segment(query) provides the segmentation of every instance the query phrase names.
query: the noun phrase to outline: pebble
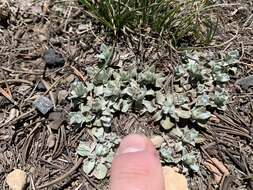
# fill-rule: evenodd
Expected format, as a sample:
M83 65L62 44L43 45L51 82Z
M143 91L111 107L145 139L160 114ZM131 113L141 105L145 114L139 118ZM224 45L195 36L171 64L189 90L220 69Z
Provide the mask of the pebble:
M13 107L10 111L9 116L6 120L5 122L8 122L12 120L16 117L18 116L18 110L14 108Z
M47 140L47 144L48 148L53 148L55 144L56 140L56 138L54 134L50 134Z
M50 121L48 125L48 127L54 130L58 130L59 128L66 119L65 114L61 112L53 112L49 114L48 119Z
M48 120L51 121L57 120L61 118L63 114L61 113L63 112L57 112L59 111L55 112L51 112L48 117Z
M156 135L157 136L153 136L151 139L151 141L156 148L160 148L164 141L164 138L162 136Z
M237 85L241 87L242 89L246 90L250 87L253 87L253 75L250 75L250 76L240 79L235 82L235 85Z
M19 86L17 91L23 93L28 91L31 87L28 85L22 85L20 86Z
M40 96L33 102L33 106L43 114L45 115L46 114L51 110L54 106L51 100L44 96Z
M51 68L57 67L61 67L64 66L65 61L61 54L57 53L55 50L50 48L51 49L46 50L43 55L42 58L46 63L46 67Z
M57 96L58 102L59 104L63 103L66 99L68 96L68 91L66 90L60 90L58 93L58 98Z
M185 176L177 172L175 168L167 167L169 166L165 166L163 167L163 171L165 186L165 190L189 190L187 180Z
M16 169L10 173L6 176L6 182L10 188L12 190L23 190L27 182L26 179L27 181L27 176L26 172L23 171L19 169Z
M90 26L88 25L90 24L81 24L78 26L78 30L81 31L87 30Z

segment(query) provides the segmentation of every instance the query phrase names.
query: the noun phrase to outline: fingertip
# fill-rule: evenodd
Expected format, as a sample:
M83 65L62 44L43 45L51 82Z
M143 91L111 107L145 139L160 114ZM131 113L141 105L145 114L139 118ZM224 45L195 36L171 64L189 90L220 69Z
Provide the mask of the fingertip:
M127 153L142 152L142 151L155 152L155 149L153 145L148 138L142 135L137 134L133 134L125 137L121 142L117 152L117 155L119 155Z
M132 189L145 190L163 190L163 181L161 165L155 149L153 145L148 138L141 135L129 135L123 139L117 152L117 155L113 161L111 175L110 190L128 190Z

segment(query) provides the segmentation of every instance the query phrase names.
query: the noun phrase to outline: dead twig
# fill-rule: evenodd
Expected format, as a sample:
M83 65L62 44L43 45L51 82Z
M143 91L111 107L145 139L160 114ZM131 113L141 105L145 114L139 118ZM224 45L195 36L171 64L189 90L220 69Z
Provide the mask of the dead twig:
M1 67L2 70L3 68L3 70L11 73L24 74L38 75L42 75L42 73L33 72L27 71L19 71L15 70L5 67Z
M33 83L29 81L21 79L8 79L5 81L0 81L0 85L7 83L23 83L31 85L33 85Z
M12 120L7 122L0 125L0 129L1 128L7 125L12 125L19 121L20 120L28 116L36 110L34 108L32 109L27 112Z
M11 102L15 105L17 105L17 102L14 100L13 99L10 94L6 92L3 88L0 87L0 93Z
M84 82L86 81L87 77L84 77L74 66L70 66L73 70L75 75L81 80Z
M56 86L61 80L62 79L68 76L70 74L66 74L62 76L57 79L56 80L49 88L49 85L45 86L47 89L47 91L43 94L45 95L50 92L50 90ZM45 80L41 79L44 80L42 82Z
M48 82L43 79L41 79L42 82L45 87L46 87L47 91L45 92L49 92L49 95L54 107L55 110L56 107L56 103L54 95L52 91L50 91L50 86Z
M83 157L80 157L73 167L68 171L68 172L52 181L47 183L43 185L38 186L37 189L40 189L48 187L53 185L63 180L74 172L82 163L84 159Z

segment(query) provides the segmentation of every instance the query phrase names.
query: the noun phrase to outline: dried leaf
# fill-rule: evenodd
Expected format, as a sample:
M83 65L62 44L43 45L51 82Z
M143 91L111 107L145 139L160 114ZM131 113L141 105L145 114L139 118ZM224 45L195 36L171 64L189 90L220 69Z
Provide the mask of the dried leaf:
M48 148L53 148L55 144L56 140L56 138L54 134L50 134L47 140L47 144Z
M6 182L11 190L23 190L25 188L27 181L27 176L26 172L23 171L19 169L14 169L13 171L9 173L6 177Z

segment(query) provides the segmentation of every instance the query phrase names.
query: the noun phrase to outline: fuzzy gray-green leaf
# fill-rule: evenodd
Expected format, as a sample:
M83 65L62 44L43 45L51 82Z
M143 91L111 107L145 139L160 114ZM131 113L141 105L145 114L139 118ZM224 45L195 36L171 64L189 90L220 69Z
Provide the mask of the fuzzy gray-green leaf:
M95 163L97 162L93 159L88 159L83 162L83 167L82 167L85 174L89 175L91 173L95 167Z
M101 86L96 86L94 89L94 94L97 96L99 96L103 94L104 93L104 89L103 85L99 85Z
M108 170L106 166L104 164L100 163L99 163L95 168L93 172L94 177L95 177L100 180L105 178L107 174Z
M191 111L179 109L176 109L175 111L178 116L179 117L185 119L190 119L191 117Z
M153 113L156 109L156 108L152 102L151 101L143 100L142 102L145 107L149 113Z
M174 122L173 124L168 116L166 119L161 121L161 125L165 130L169 130L174 127Z
M70 123L73 124L75 123L80 124L84 123L85 121L84 115L80 112L70 112L69 115L70 119Z
M207 112L205 107L197 107L199 108L194 108L192 111L192 118L195 120L206 120L211 117L211 114L208 110Z
M102 139L104 135L104 129L102 128L92 128L92 134L98 139Z
M79 154L81 156L89 156L90 155L92 150L90 146L91 145L89 145L86 143L81 141L78 146L77 149L77 154Z

